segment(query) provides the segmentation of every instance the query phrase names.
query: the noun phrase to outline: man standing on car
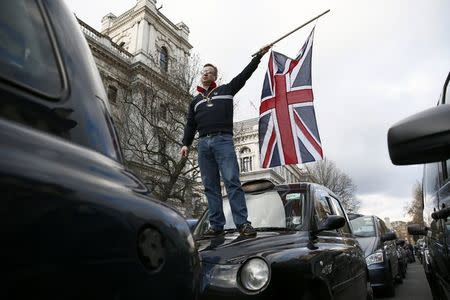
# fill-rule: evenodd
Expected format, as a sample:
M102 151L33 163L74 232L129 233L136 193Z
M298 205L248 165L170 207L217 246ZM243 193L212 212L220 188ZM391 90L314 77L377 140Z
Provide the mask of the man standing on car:
M233 221L242 236L255 236L256 232L247 219L248 216L244 193L242 189L239 177L239 168L233 142L233 97L245 84L256 69L263 55L269 50L271 46L266 46L261 49L241 73L234 78L227 84L217 86L215 82L218 74L216 66L209 64L205 64L201 73L201 85L197 87L198 95L194 97L190 104L180 154L186 158L197 130L199 132L198 155L198 160L205 192L208 201L210 228L204 235L210 237L220 236L224 233L223 228L226 222L223 211L220 178L221 174L226 188L233 217Z

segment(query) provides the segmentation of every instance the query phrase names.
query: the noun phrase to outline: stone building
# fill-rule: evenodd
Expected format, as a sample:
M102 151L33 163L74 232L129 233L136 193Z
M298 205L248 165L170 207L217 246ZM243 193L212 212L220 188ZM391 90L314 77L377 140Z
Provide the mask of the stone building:
M190 54L192 46L189 42L189 27L182 22L174 24L157 8L156 0L137 0L135 6L118 16L109 13L102 18L101 30L99 32L78 18L79 23L88 43L108 94L113 116L120 133L131 117L136 121L136 115L130 116L129 103L136 104L134 108L148 103L149 98L152 102L150 116L157 119L154 124L167 129L173 122L168 118L182 119L182 110L174 104L175 98L182 106L188 104L191 98L189 91L190 83L186 73L189 72ZM127 164L138 173L149 186L154 186L151 181L152 175L158 174L161 181L170 181L167 173L155 164L148 163L122 144ZM155 144L173 157L178 154L179 146L167 145L166 141L155 138L149 142ZM169 203L185 213L187 204L169 199ZM150 129L144 133L150 137L156 134ZM185 199L193 199L196 195L188 194ZM156 153L154 160L162 159ZM191 178L181 178L185 182ZM174 111L179 114L174 117ZM126 136L126 131L121 136Z
M170 97L172 93L182 92L189 96L188 91L177 85L179 76L173 76L179 72L180 66L185 66L188 62L192 46L189 42L189 28L183 23L174 24L157 9L155 0L138 0L135 6L117 17L110 13L103 17L101 32L99 32L81 20L79 22L89 44L112 104L122 95L122 91L139 81L145 82L149 80L157 84L159 89L164 92L161 97Z

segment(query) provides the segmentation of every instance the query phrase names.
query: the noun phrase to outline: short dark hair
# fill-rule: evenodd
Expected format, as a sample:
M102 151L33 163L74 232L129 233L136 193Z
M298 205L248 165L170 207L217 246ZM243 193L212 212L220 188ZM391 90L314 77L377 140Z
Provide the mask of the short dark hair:
M208 63L204 65L203 68L208 67L212 67L214 70L216 78L218 74L218 70L217 67L210 63Z

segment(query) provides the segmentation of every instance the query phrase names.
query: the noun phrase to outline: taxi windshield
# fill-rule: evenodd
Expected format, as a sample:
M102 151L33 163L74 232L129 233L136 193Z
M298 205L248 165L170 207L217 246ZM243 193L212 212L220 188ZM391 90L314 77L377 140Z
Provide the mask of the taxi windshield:
M262 231L267 230L298 230L302 227L304 216L305 192L290 192L282 194L274 190L270 190L262 193L250 194L245 194L248 212L248 219L256 230ZM226 221L223 229L231 231L236 228L234 223L228 198L224 196L223 203L223 209ZM201 228L199 233L205 231L209 226L207 212L200 222L198 228Z
M373 218L369 216L362 216L364 217L359 217L354 219L350 221L352 226L353 232L355 236L364 237L375 237L376 235L375 226Z

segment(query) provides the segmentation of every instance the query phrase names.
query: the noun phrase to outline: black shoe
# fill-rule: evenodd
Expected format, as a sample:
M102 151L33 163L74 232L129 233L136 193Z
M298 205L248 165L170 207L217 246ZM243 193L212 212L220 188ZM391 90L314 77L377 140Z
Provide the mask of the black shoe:
M224 235L224 230L222 229L218 229L210 228L205 232L204 232L202 236L205 237L216 237Z
M251 225L249 222L247 222L239 226L239 229L238 229L241 236L256 236L256 231Z

